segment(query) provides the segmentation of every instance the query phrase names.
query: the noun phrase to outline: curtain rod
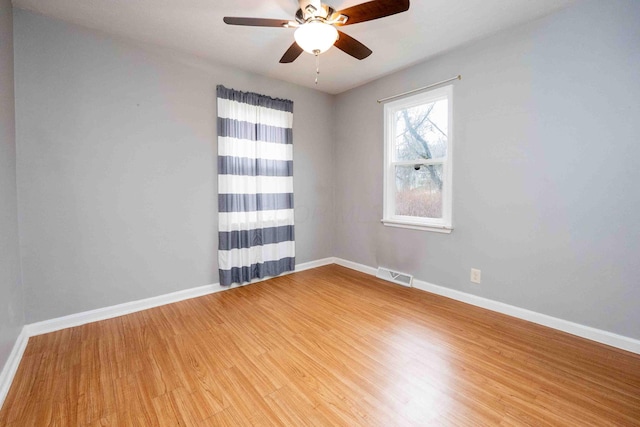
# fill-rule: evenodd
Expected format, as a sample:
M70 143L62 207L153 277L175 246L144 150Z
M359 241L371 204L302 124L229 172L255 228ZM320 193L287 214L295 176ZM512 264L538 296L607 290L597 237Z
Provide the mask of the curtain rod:
M377 100L378 103L382 103L386 101L402 97L410 94L428 89L436 86L456 80L461 80L461 74L456 76L445 80L440 81L436 83L409 91L399 94L380 99Z

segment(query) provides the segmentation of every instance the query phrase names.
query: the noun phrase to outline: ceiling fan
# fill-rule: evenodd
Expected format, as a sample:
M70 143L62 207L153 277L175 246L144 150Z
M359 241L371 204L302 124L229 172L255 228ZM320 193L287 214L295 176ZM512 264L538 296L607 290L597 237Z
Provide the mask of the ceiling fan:
M295 21L274 19L238 17L223 17L225 24L235 25L267 27L296 28L294 35L295 41L284 54L279 63L290 63L297 59L302 52L306 51L317 56L327 50L334 45L339 49L355 58L361 60L369 56L373 52L362 43L340 31L336 27L369 21L403 12L409 10L409 0L374 0L337 11L318 0L298 0L299 6L295 16Z

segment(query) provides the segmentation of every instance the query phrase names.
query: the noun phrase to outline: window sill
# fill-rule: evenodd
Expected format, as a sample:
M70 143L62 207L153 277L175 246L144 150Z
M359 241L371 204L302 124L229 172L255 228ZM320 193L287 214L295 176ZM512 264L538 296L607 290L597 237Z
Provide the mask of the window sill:
M452 227L432 225L427 225L413 222L396 220L382 219L381 222L386 226L413 229L447 234L451 233L453 229Z

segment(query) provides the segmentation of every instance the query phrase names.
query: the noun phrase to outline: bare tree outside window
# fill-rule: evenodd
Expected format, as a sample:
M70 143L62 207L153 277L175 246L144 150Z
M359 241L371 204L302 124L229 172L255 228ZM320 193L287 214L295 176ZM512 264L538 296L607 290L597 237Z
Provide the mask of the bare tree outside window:
M450 233L452 229L452 162L453 123L452 119L453 105L453 87L449 85L401 98L384 105L384 193L383 224L390 226L407 228L444 233Z
M434 102L400 110L395 113L395 161L415 161L415 165L395 165L395 214L400 215L427 218L442 218L443 166L443 162L447 155L448 139L448 100L445 98ZM426 165L423 161L430 161Z

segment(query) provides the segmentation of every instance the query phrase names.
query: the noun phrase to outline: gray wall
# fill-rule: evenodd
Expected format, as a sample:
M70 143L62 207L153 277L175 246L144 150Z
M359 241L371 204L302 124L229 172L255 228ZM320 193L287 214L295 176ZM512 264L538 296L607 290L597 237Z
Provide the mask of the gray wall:
M585 1L526 26L508 31L337 96L335 256L372 266L381 265L414 274L418 279L630 337L640 339L640 170L638 166L640 125L640 4L637 0ZM449 235L386 227L379 222L382 216L382 167L383 159L382 108L375 99L420 87L460 73L464 78L454 86L454 232ZM482 269L482 285L469 283L470 267Z
M24 308L20 269L18 233L16 178L16 145L14 113L14 89L12 7L10 0L0 0L0 372L4 366L24 323Z
M332 168L334 135L331 126L316 126L331 121L333 99L329 95L229 68L219 67L171 53L151 49L18 9L15 13L16 106L18 153L18 191L20 198L23 268L27 294L27 319L29 323L217 282L217 225L215 95L215 84L294 100L294 149L297 263L301 263L332 256L333 193Z
M637 136L640 132L639 39L640 3L634 0L585 1L524 27L510 30L335 97L288 84L123 41L24 11L15 12L18 170L23 268L27 294L28 323L216 282L215 85L219 84L295 100L295 181L298 263L334 255L370 266L382 265L414 274L418 279L635 338L640 338L639 286L640 202ZM464 79L455 85L454 232L448 235L385 227L379 222L382 212L382 108L375 99L408 90L460 73ZM483 282L480 286L469 283L469 268L482 268ZM17 271L17 260L8 265Z

